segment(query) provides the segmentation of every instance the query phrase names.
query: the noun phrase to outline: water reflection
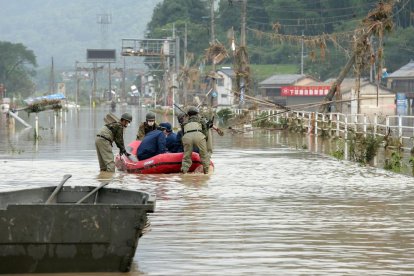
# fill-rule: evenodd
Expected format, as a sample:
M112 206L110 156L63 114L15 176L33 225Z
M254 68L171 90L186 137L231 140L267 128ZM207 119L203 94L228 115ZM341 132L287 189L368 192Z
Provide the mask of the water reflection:
M316 154L322 150L329 150L330 146L305 136L297 136L278 131L258 131L241 134L226 133L224 137L214 136L215 151L212 158L216 168L212 175L137 175L122 173L100 173L94 147L94 136L103 123L103 117L108 110L99 109L95 111L87 110L67 114L67 120L58 121L57 138L48 130L42 130L37 149L32 134L22 134L21 129L11 132L0 129L0 190L16 189L31 186L56 185L65 173L73 174L67 185L95 185L113 179L109 186L143 190L157 196L156 211L151 217L152 230L141 238L131 272L122 275L391 275L414 274L412 259L414 244L414 194L412 178L373 168L362 167L347 161L339 162L328 156ZM123 106L118 115L128 110L133 116L133 124L126 132L126 141L134 140L139 122L144 120L146 110ZM41 126L49 126L47 115L38 114ZM78 274L63 275L121 275L117 273Z

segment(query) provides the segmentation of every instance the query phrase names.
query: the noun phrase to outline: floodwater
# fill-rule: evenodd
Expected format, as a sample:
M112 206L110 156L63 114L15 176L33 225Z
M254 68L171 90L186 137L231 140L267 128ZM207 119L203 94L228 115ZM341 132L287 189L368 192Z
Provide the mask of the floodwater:
M301 150L302 140L296 148L288 147L289 135L276 131L257 131L240 134L225 133L224 137L214 136L215 151L212 158L216 169L212 175L136 175L117 172L111 186L143 190L157 196L155 213L150 215L151 230L140 239L131 273L92 273L63 275L111 275L414 275L414 178L374 168L368 168L346 161L339 161L311 150ZM1 120L0 131L0 191L36 186L57 185L64 174L73 174L67 185L96 185L113 175L100 174L94 147L94 138L108 110L103 108L95 111L86 109L79 112L70 111L54 121L53 113L39 113L40 140L35 144L32 131L10 130ZM118 116L125 111L133 112L134 123L126 131L126 144L135 137L138 122L143 120L146 111L128 108L117 111ZM33 113L27 120L34 125ZM157 121L166 120L158 114Z

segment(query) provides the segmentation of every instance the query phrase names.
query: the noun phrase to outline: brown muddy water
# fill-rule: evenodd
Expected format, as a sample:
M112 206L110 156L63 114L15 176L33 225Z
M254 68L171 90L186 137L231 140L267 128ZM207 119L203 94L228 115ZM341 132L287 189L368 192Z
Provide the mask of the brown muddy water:
M157 196L156 210L151 216L151 231L141 237L131 273L109 273L61 274L68 275L296 275L414 275L414 181L412 177L395 174L381 169L362 167L350 162L340 162L328 156L317 153L322 145L313 145L307 150L301 150L302 141L298 142L298 148L284 146L293 144L290 136L278 131L257 131L243 134L226 133L224 137L214 136L215 150L212 159L216 166L212 175L136 175L117 172L112 186L146 191ZM65 173L74 175L65 185L95 185L113 176L100 174L94 144L95 133L103 124L103 117L109 110L103 108L95 110L83 109L79 112L69 111L55 121L52 113L39 113L41 139L36 143L33 138L33 130L22 130L17 122L15 131L6 127L3 119L0 124L0 191L58 184ZM126 131L126 143L135 138L138 122L143 121L146 111L129 107L117 111L118 116L125 111L132 112L134 121ZM34 114L28 118L20 111L20 115L34 125ZM167 120L163 116L157 115L157 122Z

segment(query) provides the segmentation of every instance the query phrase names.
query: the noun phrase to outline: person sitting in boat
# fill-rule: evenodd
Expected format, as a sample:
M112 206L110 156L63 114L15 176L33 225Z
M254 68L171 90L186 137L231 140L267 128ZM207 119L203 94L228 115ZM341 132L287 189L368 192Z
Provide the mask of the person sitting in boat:
M137 154L138 160L144 160L150 158L159 154L165 153L167 152L166 145L166 129L165 127L161 127L159 126L156 130L150 131L143 139L137 150Z
M123 113L120 120L106 124L98 133L95 142L100 169L102 171L115 172L115 168L114 157L112 150L112 144L114 141L120 151L120 155L124 154L127 156L131 155L126 151L124 144L123 133L125 128L131 123L132 119L132 115L128 113Z
M183 148L184 146L184 152L181 169L181 173L187 173L192 164L192 160L191 158L194 146L198 146L200 158L203 166L203 170L204 174L208 174L209 170L210 160L210 156L208 152L206 139L207 135L208 128L206 124L204 119L199 115L199 111L197 107L188 107L187 115L189 116L187 122L185 122L183 126L184 134L182 138Z
M144 140L142 139L146 136L145 135L152 131L157 129L158 126L156 122L155 121L155 114L152 112L150 112L146 114L146 121L140 124L139 127L136 139L139 140Z
M165 122L159 124L160 127L164 127L166 130L167 135L166 138L166 147L168 152L174 152L175 143L176 139L176 133L173 132L171 124L169 122Z

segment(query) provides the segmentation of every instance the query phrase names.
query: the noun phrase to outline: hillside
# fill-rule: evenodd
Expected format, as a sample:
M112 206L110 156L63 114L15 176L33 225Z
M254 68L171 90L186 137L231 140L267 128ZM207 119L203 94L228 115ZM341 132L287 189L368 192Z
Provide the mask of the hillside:
M100 1L91 1L73 0L69 1L57 0L39 0L33 1L15 0L13 1L2 1L0 11L0 41L9 41L15 43L22 43L35 52L39 67L50 66L50 60L53 55L55 68L72 67L76 61L86 61L86 48L101 48L102 43L107 41L106 48L116 49L119 55L122 38L143 38L147 24L151 19L153 8L162 0L143 0L137 1L133 0L115 1L104 0ZM102 24L97 23L98 14L111 14L112 23L107 25L107 31L102 32ZM103 40L102 33L107 34Z

